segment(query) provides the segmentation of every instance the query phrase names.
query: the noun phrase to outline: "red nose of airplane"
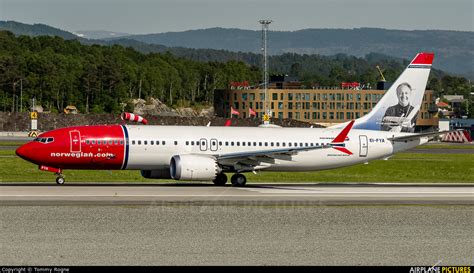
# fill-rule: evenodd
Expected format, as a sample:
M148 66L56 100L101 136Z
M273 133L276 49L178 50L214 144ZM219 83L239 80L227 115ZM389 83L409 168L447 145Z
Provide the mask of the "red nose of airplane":
M33 152L31 148L31 145L28 145L31 143L26 143L28 144L25 144L16 149L16 154L20 157L26 160L31 161L31 156Z

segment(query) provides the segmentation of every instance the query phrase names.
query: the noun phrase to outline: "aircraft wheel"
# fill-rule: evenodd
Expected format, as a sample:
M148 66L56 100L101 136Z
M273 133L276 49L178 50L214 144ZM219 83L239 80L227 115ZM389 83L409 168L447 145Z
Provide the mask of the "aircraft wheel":
M223 173L219 173L213 181L214 184L220 186L224 186L227 182L227 175L226 175Z
M245 186L246 182L246 178L243 174L237 173L238 174L234 174L231 178L231 182L234 187L240 187Z
M61 185L65 183L65 181L64 177L60 176L59 175L56 179L56 183L59 185Z

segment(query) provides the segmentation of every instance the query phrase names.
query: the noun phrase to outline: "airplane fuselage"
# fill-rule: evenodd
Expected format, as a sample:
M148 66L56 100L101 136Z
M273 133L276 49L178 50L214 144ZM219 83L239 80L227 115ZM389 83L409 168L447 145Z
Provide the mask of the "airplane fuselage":
M80 126L57 129L40 135L39 139L47 139L43 142L37 141L28 149L34 149L34 154L29 156L28 160L36 164L63 169L116 169L139 170L169 170L170 160L174 155L184 155L188 154L211 157L221 154L271 150L287 148L306 147L330 145L332 141L340 131L335 129L305 128L275 128L239 127L170 126L115 125L105 125L101 126ZM394 136L392 132L352 129L344 141L345 147L351 154L331 148L303 151L289 157L284 155L268 158L268 165L263 162L254 170L279 171L311 171L337 168L366 162L390 156L395 152L406 150L421 144L420 140L393 144L388 138ZM399 136L410 133L395 133Z

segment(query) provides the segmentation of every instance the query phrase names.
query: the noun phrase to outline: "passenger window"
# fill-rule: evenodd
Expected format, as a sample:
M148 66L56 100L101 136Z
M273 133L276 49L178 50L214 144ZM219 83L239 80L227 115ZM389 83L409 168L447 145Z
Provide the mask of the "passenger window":
M257 146L256 142L253 142L253 146Z
M279 147L279 142L278 143L277 141L276 146Z
M222 146L222 141L219 141L219 146Z
M300 143L300 147L303 147L303 143Z
M240 142L236 142L236 145L239 146L240 146Z
M262 142L259 142L259 146L262 146Z
M264 146L268 146L268 142L266 142L265 141Z
M249 142L248 141L247 146L251 146L251 142Z
M242 146L246 146L246 142L242 142Z
M114 144L117 145L118 144L118 140L114 140Z
M114 142L111 140L108 141L109 145L110 145Z
M305 143L305 146L308 147L308 143Z
M228 146L229 144L229 142L227 140L225 143L225 146Z
M132 140L132 145L135 145L135 140Z
M145 139L144 144L145 145L147 145L147 141Z
M150 145L154 145L154 141L152 141L154 140L150 141Z
M97 140L97 144L100 145L101 144L101 140Z
M187 147L189 145L189 141L186 141L185 144Z
M137 141L138 145L141 145L141 140L139 140Z
M285 141L284 143L283 141L282 146L285 147L286 145Z
M165 145L166 143L166 141L162 141L162 145Z
M272 142L269 144L273 147L274 146L274 142Z
M90 143L90 141L88 140L86 140L86 144L89 145Z
M292 143L291 142L287 144L289 145L287 146L292 147Z
M120 144L123 145L124 141L123 143L123 140L120 140Z
M96 142L95 140L92 140L92 141L93 146Z
M191 145L194 146L194 141L191 141ZM188 145L187 143L186 145Z
M232 140L231 145L232 146L234 146L234 142Z
M178 141L174 141L174 145L178 145Z

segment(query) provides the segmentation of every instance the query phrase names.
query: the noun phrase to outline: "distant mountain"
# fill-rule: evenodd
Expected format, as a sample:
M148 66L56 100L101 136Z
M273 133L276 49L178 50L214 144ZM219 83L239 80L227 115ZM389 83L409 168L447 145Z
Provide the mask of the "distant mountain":
M377 53L407 59L412 57L419 51L431 51L436 53L434 65L443 70L469 77L474 79L474 32L462 31L428 30L417 30L413 31L370 28L356 28L354 29L308 29L296 31L269 31L269 53L275 55L286 53L333 55L340 53L361 57L371 53ZM261 53L261 32L249 30L216 28L193 30L189 31L127 36L122 38L131 39L146 43L164 45L170 47L204 48L234 51Z
M297 31L270 31L269 36L269 53L275 56L287 53L296 53L302 57L301 59L295 55L288 55L284 57L293 56L300 62L313 63L317 58L316 54L333 56L341 53L350 56L363 57L373 54L407 60L413 57L419 51L433 51L436 55L434 63L434 67L450 73L461 75L474 80L474 32L445 31L441 30L415 31L392 30L368 28L358 29L309 29ZM13 21L0 21L0 29L6 29L17 35L38 36L42 35L59 36L65 39L76 39L85 44L111 45L116 44L133 48L143 53L160 52L170 52L175 55L198 61L214 61L225 62L231 60L240 60L252 65L260 66L261 58L261 32L248 30L215 28L180 32L171 32L158 34L136 35L117 37L125 33L115 33L114 38L94 39L92 38L112 34L106 31L97 31L77 32L81 37L69 32L57 28L42 24L29 25ZM278 62L276 58L272 69L279 70ZM305 62L304 58L312 59Z
M80 37L88 39L104 39L115 38L132 35L128 33L114 32L102 30L95 31L93 30L89 31L85 30L87 31L76 31L73 33L79 37Z
M58 36L64 39L69 40L74 39L78 39L78 36L66 31L53 27L43 24L26 24L14 21L0 21L0 30L7 30L17 35L40 36L45 36L43 35L52 36Z

